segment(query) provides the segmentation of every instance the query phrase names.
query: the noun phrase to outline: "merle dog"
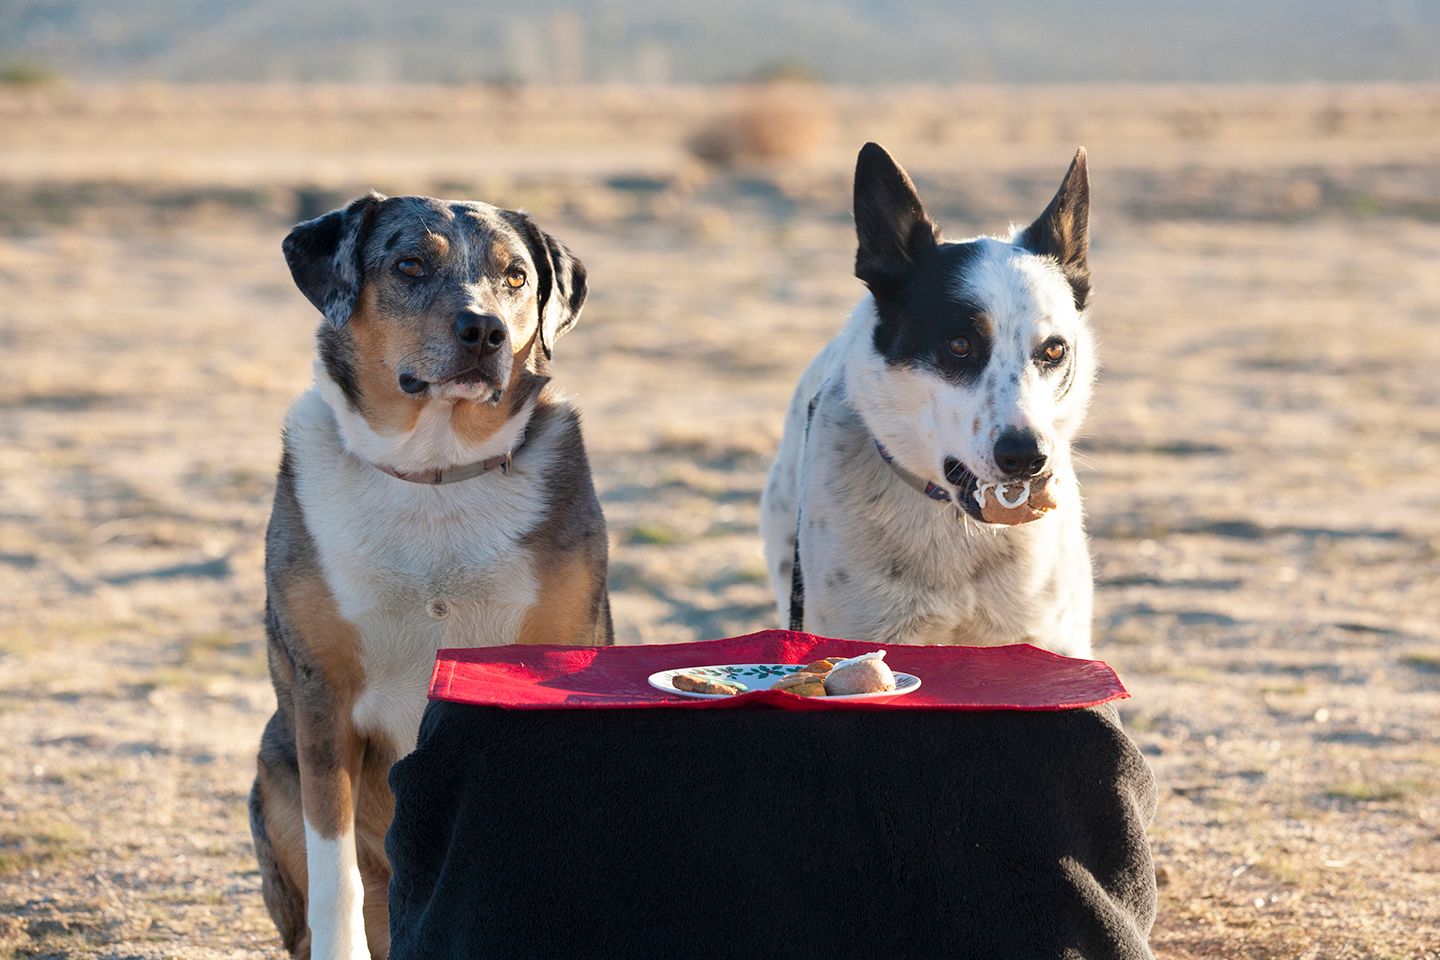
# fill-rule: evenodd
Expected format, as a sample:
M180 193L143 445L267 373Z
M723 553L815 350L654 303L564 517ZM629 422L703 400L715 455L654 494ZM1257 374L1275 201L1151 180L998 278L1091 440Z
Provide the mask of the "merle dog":
M525 643L608 644L611 640L605 523L593 488L576 407L550 383L555 342L578 321L587 290L584 266L568 249L525 214L482 203L371 195L293 229L283 246L294 281L321 314L314 385L290 409L266 548L268 660L278 704L262 738L249 808L265 903L290 954L315 960L354 960L387 956L389 867L383 844L394 805L387 778L392 762L413 750L437 648Z

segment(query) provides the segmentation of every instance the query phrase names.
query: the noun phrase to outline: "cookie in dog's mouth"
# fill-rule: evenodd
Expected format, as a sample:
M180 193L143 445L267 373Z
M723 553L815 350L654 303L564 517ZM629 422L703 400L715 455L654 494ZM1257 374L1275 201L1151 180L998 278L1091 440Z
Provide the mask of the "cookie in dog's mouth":
M1052 473L1021 480L1002 481L981 481L978 477L955 458L947 458L944 463L946 480L952 485L961 507L969 515L983 522L1001 525L1018 525L1038 519L1058 506L1055 493L1058 482Z

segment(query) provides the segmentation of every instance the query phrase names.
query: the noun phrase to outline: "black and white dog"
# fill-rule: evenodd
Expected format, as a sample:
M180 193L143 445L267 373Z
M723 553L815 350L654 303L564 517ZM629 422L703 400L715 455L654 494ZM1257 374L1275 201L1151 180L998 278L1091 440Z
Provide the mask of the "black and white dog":
M891 643L992 645L1026 641L1066 655L1087 657L1091 648L1092 574L1070 444L1086 412L1096 370L1094 343L1086 321L1091 281L1087 261L1088 181L1084 149L1078 151L1056 196L1035 223L1002 238L943 242L908 176L880 146L870 142L859 153L854 186L854 213L858 238L856 274L870 289L843 330L806 369L789 409L782 444L761 501L766 560L783 621L818 634ZM1050 495L1044 510L1010 526L985 522L987 496L1010 507L1029 494L1031 482Z

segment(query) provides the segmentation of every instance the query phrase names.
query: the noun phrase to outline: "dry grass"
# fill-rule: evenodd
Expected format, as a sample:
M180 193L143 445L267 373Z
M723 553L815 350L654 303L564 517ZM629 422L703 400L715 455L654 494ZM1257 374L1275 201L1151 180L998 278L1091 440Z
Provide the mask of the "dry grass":
M79 834L72 824L34 815L0 826L0 875L27 874L38 875L42 869L48 872L63 869L64 863L82 852Z
M940 222L953 234L998 229L1041 208L1078 141L1090 147L1095 183L1097 317L1106 367L1086 441L1086 490L1098 582L1097 645L1134 691L1125 714L1162 787L1152 839L1164 882L1154 944L1165 958L1419 958L1440 944L1440 748L1435 622L1440 621L1440 487L1440 392L1429 356L1440 295L1440 110L1433 90L1365 88L829 91L834 125L801 158L730 173L697 168L684 145L697 117L723 116L744 98L735 91L69 89L0 89L0 725L0 956L277 958L250 851L244 810L257 737L271 706L260 625L262 537L283 409L308 380L313 316L286 276L277 241L296 214L363 188L467 195L530 208L587 260L594 288L583 321L556 351L557 376L579 398L611 532L615 623L626 643L715 637L774 623L755 530L758 494L795 376L856 300L847 175L859 142L885 141L910 165Z
M758 85L743 91L741 103L732 110L713 118L691 135L686 144L691 154L707 164L728 168L752 163L771 164L792 162L806 158L823 145L834 125L834 112L826 88L807 83L774 82Z

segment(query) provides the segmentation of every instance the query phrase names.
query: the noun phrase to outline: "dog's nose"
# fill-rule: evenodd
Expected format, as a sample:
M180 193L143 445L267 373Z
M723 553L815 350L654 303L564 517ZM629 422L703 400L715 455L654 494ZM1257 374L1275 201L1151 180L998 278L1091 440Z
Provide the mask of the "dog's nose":
M499 317L467 310L458 314L455 323L455 332L457 337L466 348L480 357L488 356L498 351L507 339L507 328Z
M1047 456L1043 453L1038 437L1031 431L1008 430L999 437L994 448L994 459L1001 472L1008 477L1030 477L1038 475L1044 468L1047 462Z

